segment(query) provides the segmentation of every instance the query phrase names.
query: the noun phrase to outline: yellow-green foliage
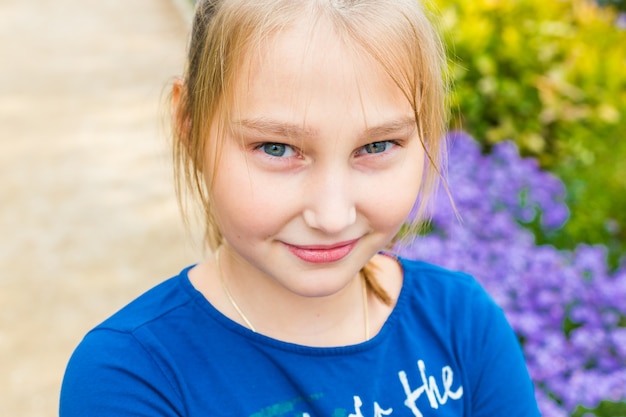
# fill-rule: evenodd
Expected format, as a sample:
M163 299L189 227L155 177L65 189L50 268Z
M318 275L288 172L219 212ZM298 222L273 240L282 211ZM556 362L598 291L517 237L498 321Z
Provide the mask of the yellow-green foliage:
M567 185L572 216L565 229L555 239L565 246L569 240L608 244L614 252L624 254L626 235L626 30L616 26L617 12L613 9L599 6L589 0L434 0L446 38L451 59L453 127L465 129L487 146L506 139L515 140L524 154L538 157L543 166L557 173Z

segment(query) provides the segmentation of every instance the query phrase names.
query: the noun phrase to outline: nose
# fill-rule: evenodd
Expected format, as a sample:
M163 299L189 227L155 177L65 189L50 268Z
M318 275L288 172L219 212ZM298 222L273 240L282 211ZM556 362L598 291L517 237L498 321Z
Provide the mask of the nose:
M323 172L313 177L304 192L306 204L303 214L304 220L308 227L319 230L329 235L337 235L356 222L355 190L351 183L349 173L338 170Z

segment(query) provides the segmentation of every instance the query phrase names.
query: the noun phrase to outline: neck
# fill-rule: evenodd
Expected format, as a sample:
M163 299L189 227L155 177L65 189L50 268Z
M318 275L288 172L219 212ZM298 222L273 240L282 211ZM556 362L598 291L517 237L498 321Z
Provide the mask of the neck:
M356 274L342 290L328 296L306 297L293 293L277 282L267 277L263 279L254 274L236 266L245 266L217 251L215 265L224 297L228 302L227 310L222 312L245 327L273 338L293 343L312 346L335 346L359 343L369 339L369 316L368 311L369 299L365 284L360 275Z

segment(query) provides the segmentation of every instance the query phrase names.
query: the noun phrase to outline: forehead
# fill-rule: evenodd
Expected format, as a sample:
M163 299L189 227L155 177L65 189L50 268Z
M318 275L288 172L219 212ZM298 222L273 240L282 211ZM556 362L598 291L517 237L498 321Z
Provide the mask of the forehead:
M380 64L352 39L336 30L331 23L322 19L314 23L301 21L273 34L255 48L251 48L244 58L236 78L233 101L234 105L230 113L239 118L269 118L304 124L312 128L330 123L338 118L367 125L375 124L390 119L413 117L413 112L407 97Z

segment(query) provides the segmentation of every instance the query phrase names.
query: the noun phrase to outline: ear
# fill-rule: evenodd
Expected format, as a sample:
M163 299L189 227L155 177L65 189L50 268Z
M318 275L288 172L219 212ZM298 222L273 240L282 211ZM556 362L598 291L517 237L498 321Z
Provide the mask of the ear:
M178 77L173 81L171 96L171 105L172 125L178 137L185 138L189 132L191 122L188 115L185 111L186 91L185 79Z

